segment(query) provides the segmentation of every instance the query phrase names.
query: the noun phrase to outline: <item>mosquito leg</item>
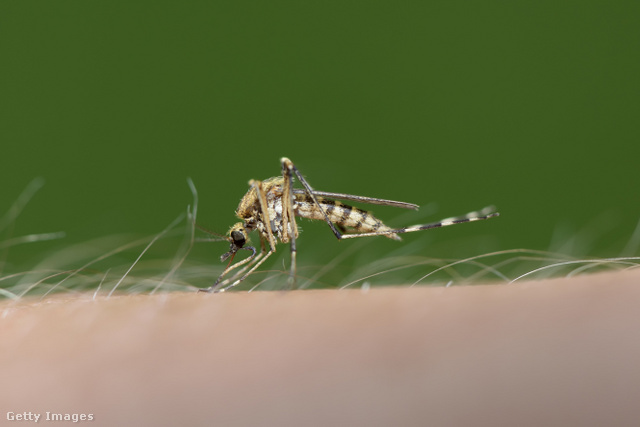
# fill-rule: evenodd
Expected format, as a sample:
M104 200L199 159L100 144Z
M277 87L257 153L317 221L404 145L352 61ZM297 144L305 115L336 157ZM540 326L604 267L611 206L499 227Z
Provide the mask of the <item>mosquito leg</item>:
M247 258L235 264L227 266L212 286L208 288L199 289L199 292L206 292L210 293L212 292L216 292L219 287L224 276L231 271L237 268L246 264L253 265L254 260L261 257L262 253L256 257L256 249L252 247L245 247L239 249L247 250L251 250L252 254ZM240 270L244 271L248 266ZM233 277L237 277L236 273Z
M258 195L262 219L265 227L265 233L261 233L261 238L265 238L269 241L270 251L275 251L276 241L271 228L271 222L269 216L268 206L262 183L262 181L250 180L249 185L255 188Z
M294 198L293 191L293 185L291 171L288 166L283 161L282 166L283 183L282 208L282 222L283 230L289 240L295 240L298 236L297 224L295 220L295 216L293 202Z
M344 234L341 238L352 238L374 236L406 233L448 226L458 224L483 220L499 216L499 212L492 212L494 207L489 207L479 211L471 212L463 216L447 218L435 223L423 224L410 226L398 229L393 229L382 231L363 233Z
M239 279L238 279L229 285L216 290L215 292L225 292L231 288L236 286L246 279L249 275L253 273L268 257L276 251L271 250L266 253L264 257L254 264L252 268L247 272Z
M269 218L268 207L265 193L262 185L262 181L252 180L248 184L255 188L257 193L260 206L261 214L266 231L260 235L261 243L261 253L255 258L255 249L253 249L254 255L249 263L230 278L222 282L220 281L227 271L223 272L212 288L214 292L222 292L232 287L236 286L244 280L276 250L276 243L274 235L273 235ZM270 250L265 252L265 239L269 242ZM240 266L236 264L233 268ZM239 276L244 273L240 278L236 279ZM246 260L240 265L244 265ZM232 282L230 286L226 284ZM244 272L249 269L245 274Z
M296 274L297 270L296 257L297 254L295 238L292 238L290 243L291 255L291 263L290 272L288 280L288 285L290 289L295 289L296 285Z
M301 183L305 189L308 196L312 199L314 203L322 213L326 223L329 225L336 238L340 240L345 236L338 231L338 230L334 225L329 218L325 209L321 206L316 197L311 187L299 171L291 161L287 158L282 158L281 161L283 168L283 173L286 173L285 182L287 181L287 176L290 181L293 172Z
M216 281L214 285L214 289L218 286L223 277L227 275L231 271L246 264L250 265L256 256L256 252L255 248L251 247L240 248L243 250L251 250L252 254L247 258L232 265L227 266Z
M283 159L282 164L283 181L282 216L283 231L290 242L291 259L290 274L288 280L289 289L295 288L297 264L297 252L296 239L298 235L298 231L293 204L293 186L291 170L292 163Z
M250 268L264 256L266 252L261 252L256 256L249 262L241 268L239 270L235 271L233 275L221 281L221 277L217 280L213 287L214 291L217 292L217 290L236 280L240 277Z
M267 251L265 245L265 239L260 235L261 250L259 254L252 260L237 271L230 277L226 279L222 282L217 281L218 288L226 286L229 283L235 280L239 277L249 268L256 262L264 256Z

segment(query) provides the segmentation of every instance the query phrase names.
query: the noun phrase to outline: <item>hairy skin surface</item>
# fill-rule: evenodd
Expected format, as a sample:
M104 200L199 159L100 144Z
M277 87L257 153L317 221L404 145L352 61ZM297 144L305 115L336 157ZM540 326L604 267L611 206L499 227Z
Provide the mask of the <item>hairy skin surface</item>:
M322 290L213 294L183 293L102 298L57 296L45 299L0 302L0 364L2 420L8 412L92 413L91 425L209 425L348 426L519 425L631 425L640 418L640 338L640 269L629 271L505 285L462 286L446 288L374 288L366 292L359 290Z

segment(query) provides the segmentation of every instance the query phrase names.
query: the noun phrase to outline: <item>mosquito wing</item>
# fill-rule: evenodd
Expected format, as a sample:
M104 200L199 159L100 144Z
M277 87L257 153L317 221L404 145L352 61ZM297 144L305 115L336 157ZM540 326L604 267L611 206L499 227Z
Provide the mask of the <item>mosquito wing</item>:
M362 196L353 195L338 193L326 192L313 190L313 194L316 196L337 199L345 200L377 205L391 206L401 208L418 210L419 206L414 204L404 202L381 199ZM293 189L293 193L303 195L307 194L306 189Z

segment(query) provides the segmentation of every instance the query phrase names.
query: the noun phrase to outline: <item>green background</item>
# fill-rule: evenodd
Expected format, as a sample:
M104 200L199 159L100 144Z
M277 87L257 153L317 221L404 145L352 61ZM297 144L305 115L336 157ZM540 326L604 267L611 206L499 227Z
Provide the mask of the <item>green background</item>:
M251 178L262 179L279 174L281 156L291 157L316 189L409 201L425 206L421 213L408 214L393 208L374 207L375 213L395 226L431 221L495 204L503 216L490 221L405 236L413 254L462 258L486 251L515 248L548 249L593 256L630 255L628 243L640 217L638 165L640 126L640 1L434 2L310 2L19 1L3 3L0 12L0 145L0 209L5 212L32 178L42 176L47 183L19 217L12 235L64 230L66 239L12 249L12 260L100 236L123 233L154 234L166 227L192 201L185 177L192 177L200 194L198 223L223 234L234 221L234 211ZM324 262L354 242L336 242L326 225L304 223L299 262ZM197 249L192 256L215 263L227 244L216 243ZM367 241L366 248L383 254L399 244L383 238Z

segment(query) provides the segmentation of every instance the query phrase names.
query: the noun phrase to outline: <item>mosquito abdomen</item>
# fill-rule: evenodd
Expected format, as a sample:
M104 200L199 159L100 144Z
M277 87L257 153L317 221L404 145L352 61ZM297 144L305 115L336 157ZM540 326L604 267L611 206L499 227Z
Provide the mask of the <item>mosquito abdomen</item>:
M358 233L375 232L382 232L392 230L385 225L378 219L369 212L343 203L339 201L320 197L316 197L319 204L325 212L331 222L348 229L351 229ZM295 195L294 211L296 216L316 220L326 220L318 207L308 195L301 196ZM387 234L386 237L396 240L402 240L397 234Z

